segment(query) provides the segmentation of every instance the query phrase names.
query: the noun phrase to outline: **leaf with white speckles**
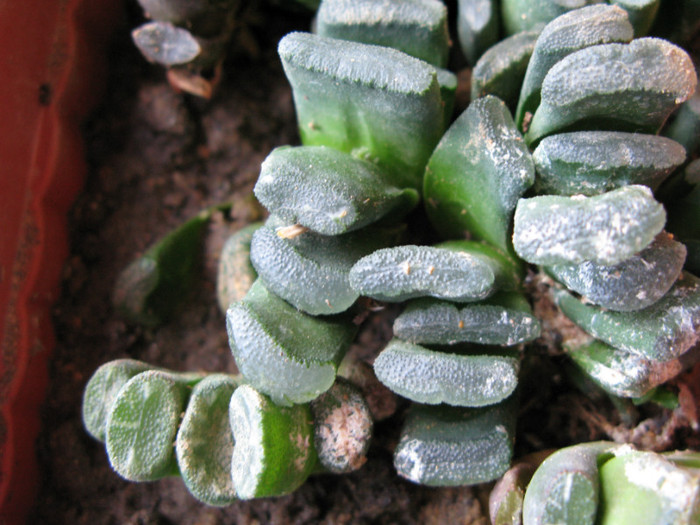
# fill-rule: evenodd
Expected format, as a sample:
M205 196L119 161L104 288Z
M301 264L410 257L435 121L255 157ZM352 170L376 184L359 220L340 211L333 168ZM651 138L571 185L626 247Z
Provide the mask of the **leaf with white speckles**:
M481 408L469 408L444 406L413 405L408 413L399 442L394 452L394 465L399 475L416 483L432 486L457 486L483 483L497 479L509 468L512 456L517 404L513 397L499 404Z
M655 200L648 187L633 185L623 187L594 197L574 196L541 196L520 200L515 212L514 223L513 244L518 255L528 262L547 265L589 262L606 265L613 265L621 262L647 247L664 227L666 216L663 206Z

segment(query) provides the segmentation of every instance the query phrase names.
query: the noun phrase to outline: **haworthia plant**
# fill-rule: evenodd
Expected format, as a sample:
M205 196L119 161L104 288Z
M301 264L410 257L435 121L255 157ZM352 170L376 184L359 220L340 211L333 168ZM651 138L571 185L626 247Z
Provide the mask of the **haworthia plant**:
M263 222L255 222L244 227L228 237L222 248L217 271L217 298L220 309L225 313L231 303L241 300L257 278L257 274L250 261L250 246L254 232L262 226Z
M326 236L309 232L290 238L283 238L283 231L278 228L282 221L272 215L264 227L255 232L251 245L251 261L261 280L268 289L300 310L312 315L328 315L343 312L353 305L360 294L350 285L349 276L350 270L358 260L381 248L395 244L402 230L372 227L338 236Z
M463 238L467 232L475 239L484 240L506 253L512 252L509 236L511 216L518 200L534 182L535 172L531 156L504 103L495 97L487 96L473 102L448 130L433 153L427 166L424 183L424 197L429 218L442 235L449 238Z
M532 154L538 176L534 188L537 193L564 195L596 195L622 186L635 184L647 186L654 190L677 168L685 162L686 152L681 144L665 137L655 135L608 131L583 131L552 135L543 139Z
M595 523L599 499L600 487L598 467L604 461L610 458L621 445L608 442L594 442L581 444L561 449L547 458L535 472L527 488L523 504L523 523L530 525L543 525L557 523L565 523L569 525L591 525Z
M547 271L568 288L580 294L593 303L614 311L631 311L643 309L655 303L665 295L680 275L686 256L686 247L662 231L650 245L640 252L615 265L605 266L588 261L575 265L555 265L547 267Z
M447 10L444 4L437 0L410 0L402 2L387 2L383 0L325 0L320 4L316 17L316 32L322 36L384 46L396 49L441 68L446 68L449 48L449 38L447 22Z
M499 40L500 10L497 0L459 0L457 5L458 9L457 18L457 30L460 47L468 63L474 65L485 51Z
M516 406L512 398L497 405L480 408L433 406L414 404L409 411L399 442L394 453L394 465L399 475L417 483L433 486L451 486L477 484L497 479L508 469L512 456Z
M397 317L393 326L394 335L403 339L417 344L452 344L460 342L470 342L491 345L513 345L535 339L540 335L540 325L524 295L516 292L500 292L483 302L459 305L444 301L432 299L419 299L409 302L404 312Z
M557 62L574 52L595 45L616 42L629 42L633 37L633 29L629 22L626 12L618 7L607 5L591 5L565 13L553 20L545 26L535 44L522 85L515 115L515 122L519 129L526 129L532 116L539 105L543 80L549 71Z
M186 379L164 371L150 370L135 376L122 387L113 403L107 420L105 444L110 463L113 469L124 478L134 481L147 481L178 474L178 469L173 445L183 411L186 405L190 384Z
M189 398L186 409L175 440L176 457L180 473L190 493L200 501L209 505L220 506L232 504L237 498L231 475L231 460L234 448L234 441L230 426L228 414L231 396L241 382L241 378L220 374L214 374L206 377L194 386Z
M150 365L140 361L129 359L121 359L108 362L99 367L93 374L86 385L84 391L82 405L82 415L85 428L94 438L104 442L108 416L115 398L123 386L133 377L141 373L154 368Z
M616 265L647 247L662 230L666 217L664 207L655 200L650 189L644 186L630 185L594 197L574 196L542 196L520 200L515 211L514 222L513 244L518 255L530 263L547 265L591 262L604 265Z
M201 238L212 213L218 209L230 208L230 203L203 211L157 241L141 256L132 262L118 277L113 294L113 303L125 316L134 321L147 326L157 326L166 320L183 301L187 294L197 260Z
M301 312L272 293L258 280L253 285L244 299L230 307L227 313L227 327L230 345L239 370L250 384L273 399L276 404L287 405L308 402L330 388L334 381L337 367L355 335L356 326L345 318L315 318Z
M231 475L237 496L241 499L248 499L260 497L279 496L293 491L305 481L316 465L317 459L313 443L313 430L311 413L308 404L285 407L278 406L269 398L246 384L237 388L230 400L229 417L235 445L231 461Z
M333 473L347 473L358 469L366 462L373 429L373 422L369 407L359 388L349 381L339 377L329 390L310 403L310 407L314 423L314 444L320 466Z
M698 463L696 457L694 467L685 468L670 461L674 456L667 457L647 451L628 450L604 463L600 469L601 496L597 523L604 525L652 525L659 524L692 525L700 522L700 474L697 467Z
M567 354L586 375L605 391L615 396L629 398L642 398L654 388L676 376L683 370L683 364L681 359L675 359L670 361L660 362L647 359L637 354L614 348L598 340L593 340L581 344L564 341L564 347Z
M373 163L325 146L303 146L299 147L281 147L272 151L261 165L261 172L254 189L256 197L271 213L277 215L289 224L299 224L317 233L325 235L337 235L359 229L393 212L396 218L409 211L417 204L419 197L417 191L409 188L403 189L394 186L382 170Z
M533 144L548 135L576 126L594 126L600 129L614 129L656 133L674 110L694 93L697 82L697 78L692 61L684 50L664 40L653 38L639 38L628 44L606 44L589 47L568 55L553 66L544 78L541 93L541 103L535 112L525 137L528 144Z
M326 145L345 152L355 152L375 161L391 175L396 186L419 188L425 164L443 132L445 120L440 85L435 67L394 49L328 38L306 33L290 33L280 41L278 49L285 72L292 86L302 143L306 145Z
M585 304L564 290L552 289L557 304L565 315L590 334L616 348L634 353L647 359L655 361L669 361L682 355L696 344L700 337L700 279L684 271L678 280L663 298L645 309L632 312L616 312Z
M510 396L517 385L519 366L518 351L486 347L451 347L434 350L394 338L375 360L374 369L378 379L394 392L413 401L428 404L437 404L444 403L455 406L477 407L495 404Z
M471 84L471 100L488 95L491 95L501 99L512 112L516 108L524 76L537 39L539 35L539 31L523 31L502 40L485 51L476 63L472 71Z
M569 11L583 7L587 5L602 3L605 0L501 0L501 7L503 15L504 26L508 34L513 34L524 30L528 30L547 23Z
M416 297L429 296L459 302L469 302L484 299L495 291L499 283L507 282L510 275L510 267L497 258L484 255L477 243L470 241L462 241L434 247L410 245L381 249L359 260L351 269L349 279L351 287L361 294L380 300L391 302L399 302Z

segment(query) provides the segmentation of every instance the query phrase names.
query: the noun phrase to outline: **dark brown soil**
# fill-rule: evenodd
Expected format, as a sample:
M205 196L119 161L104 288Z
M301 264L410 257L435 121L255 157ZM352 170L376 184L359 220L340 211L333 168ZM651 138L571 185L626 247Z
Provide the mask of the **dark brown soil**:
M223 81L213 101L204 102L173 92L157 67L146 64L133 48L125 26L111 56L111 81L103 107L93 116L85 132L91 173L71 215L71 256L65 268L62 296L55 309L55 327L58 341L53 360L52 383L44 411L44 429L38 444L44 482L31 524L193 524L412 523L487 524L482 512L488 488L428 489L401 480L393 470L391 452L399 434L403 404L394 416L376 425L376 437L364 468L347 476L314 476L294 494L280 498L240 503L223 509L204 506L191 497L177 477L151 483L127 483L109 468L103 445L93 440L83 429L80 413L82 391L93 370L106 361L128 356L179 371L236 371L228 345L223 314L218 309L215 294L216 256L226 235L262 215L251 194L263 158L277 145L298 143L291 94L276 54L276 41L290 29L308 29L309 17L299 13L264 14L250 9L225 68ZM654 409L629 413L626 426L606 399L591 399L572 387L556 349L556 335L551 335L529 350L521 395L523 400L516 454L592 439L623 436L651 448L700 447L700 441L683 414ZM234 204L230 217L217 216L209 229L200 281L180 312L164 327L151 331L126 323L111 307L110 296L117 274L149 244L200 210L231 198ZM369 360L387 339L386 322L379 316L367 320L354 350ZM137 9L132 7L132 20L138 20Z

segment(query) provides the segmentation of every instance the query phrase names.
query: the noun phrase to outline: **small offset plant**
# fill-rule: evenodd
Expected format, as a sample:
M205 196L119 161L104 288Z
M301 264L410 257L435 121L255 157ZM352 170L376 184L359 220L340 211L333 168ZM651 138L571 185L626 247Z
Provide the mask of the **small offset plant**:
M393 458L398 474L414 482L434 486L472 485L501 479L492 494L491 517L494 524L696 523L700 515L700 482L696 453L659 455L612 442L583 443L511 466L520 396L519 377L528 347L543 331L526 294L533 280L546 285L549 300L580 329L563 333L562 349L581 373L614 398L648 399L659 386L696 361L700 329L700 229L700 167L691 160L700 147L696 72L688 54L670 41L644 36L655 26L678 38L689 30L663 19L663 1L461 0L457 23L463 55L473 65L472 103L454 121L451 114L458 80L446 67L449 44L446 6L435 0L415 0L394 4L372 0L323 0L317 12L316 33L291 33L277 48L292 89L302 145L278 147L264 160L254 192L270 217L231 236L224 249L219 270L218 294L239 376L174 373L125 359L100 367L86 388L83 410L87 431L105 443L111 464L124 478L142 481L179 473L194 496L211 505L290 493L315 472L348 473L364 464L372 430L372 414L360 387L350 382L367 374L346 355L366 311L360 298L405 305L393 324L393 337L372 363L375 377L410 404ZM149 277L119 281L138 283L134 296L120 284L117 303L130 306L131 318L148 325L168 317L159 307L172 305ZM134 268L160 268L167 293L185 279L168 265L183 258L175 248L152 248ZM440 242L419 246L403 221L421 201ZM690 13L696 4L688 0L675 6Z

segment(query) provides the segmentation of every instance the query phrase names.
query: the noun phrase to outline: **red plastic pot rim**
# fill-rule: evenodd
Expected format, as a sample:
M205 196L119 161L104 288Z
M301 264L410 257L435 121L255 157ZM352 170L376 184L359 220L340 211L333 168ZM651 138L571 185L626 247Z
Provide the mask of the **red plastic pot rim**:
M0 105L3 117L0 121L0 156L4 170L0 178L0 293L0 507L0 522L23 523L34 499L38 482L38 471L34 444L40 426L39 410L48 382L48 360L54 343L50 310L57 296L60 274L67 252L66 213L82 184L85 169L79 124L99 97L97 87L104 76L106 36L122 5L118 0L95 2L84 0L66 0L51 2L28 0L24 2L0 2L0 43L5 51L0 62Z

